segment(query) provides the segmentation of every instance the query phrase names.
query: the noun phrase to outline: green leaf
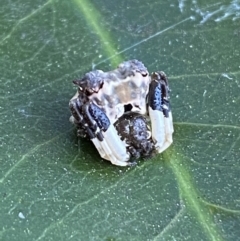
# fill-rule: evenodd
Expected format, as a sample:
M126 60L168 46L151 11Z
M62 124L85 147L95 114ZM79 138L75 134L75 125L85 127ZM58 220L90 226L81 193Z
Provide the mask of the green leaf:
M66 1L50 0L46 2L39 1L21 0L17 2L4 0L0 9L0 67L1 71L0 84L0 111L1 118L0 155L0 240L8 241L21 240L102 240L108 241L133 240L141 241L152 240L239 240L240 234L240 102L239 94L240 88L240 29L239 0L216 2L212 1L140 1L78 0ZM70 82L75 78L81 76L93 67L107 71L116 67L121 61L134 58L139 59L148 67L149 71L163 70L168 74L171 90L171 100L175 131L173 144L167 151L148 160L139 160L137 166L129 168L120 168L102 160L92 144L88 141L76 138L76 130L68 121L70 114L67 103L77 89Z

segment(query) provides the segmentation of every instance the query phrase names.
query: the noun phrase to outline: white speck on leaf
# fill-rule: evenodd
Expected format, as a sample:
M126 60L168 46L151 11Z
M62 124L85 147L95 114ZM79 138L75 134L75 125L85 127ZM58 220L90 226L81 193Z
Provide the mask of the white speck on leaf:
M19 211L18 216L20 219L25 219L25 217L23 213L21 211L20 213Z
M225 73L223 73L222 76L227 78L228 79L232 80L234 78L229 77L229 75Z

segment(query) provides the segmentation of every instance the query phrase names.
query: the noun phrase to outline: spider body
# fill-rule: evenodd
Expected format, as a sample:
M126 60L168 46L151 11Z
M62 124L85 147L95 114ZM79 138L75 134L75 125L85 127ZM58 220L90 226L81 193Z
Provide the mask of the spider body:
M70 121L76 125L78 130L78 135L85 137L89 137L94 144L102 158L109 160L113 164L121 166L132 165L131 158L137 159L141 156L148 156L155 152L159 153L163 151L171 145L173 129L172 116L169 103L169 89L167 77L164 72L155 72L150 76L146 68L143 63L137 60L130 60L120 64L117 69L107 72L96 70L87 73L82 79L73 81L78 86L78 90L71 100L69 104L72 114ZM150 116L151 130L147 125L147 119L143 116Z

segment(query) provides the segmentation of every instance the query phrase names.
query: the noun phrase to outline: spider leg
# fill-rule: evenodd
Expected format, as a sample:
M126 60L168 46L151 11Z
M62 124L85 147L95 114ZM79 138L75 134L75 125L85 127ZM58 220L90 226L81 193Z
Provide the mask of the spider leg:
M81 124L85 129L89 137L97 149L101 157L105 159L110 161L113 165L124 166L133 165L128 161L130 157L126 150L124 143L120 139L114 127L110 122L103 110L102 110L96 105L90 102L84 104L78 103L78 100L73 100L75 101L70 102L70 108L74 109L74 113L76 113Z
M152 75L152 80L150 84L148 102L148 107L149 115L151 120L152 128L152 138L155 143L156 150L160 153L167 149L171 145L172 141L172 135L174 131L173 126L173 122L172 115L169 102L169 90L167 78L164 72L154 72Z

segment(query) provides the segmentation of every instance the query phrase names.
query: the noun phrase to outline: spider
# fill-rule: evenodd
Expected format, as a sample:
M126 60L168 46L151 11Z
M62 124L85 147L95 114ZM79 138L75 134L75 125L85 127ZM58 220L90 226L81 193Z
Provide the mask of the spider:
M114 70L107 72L100 70L94 70L86 73L82 79L74 80L73 83L78 86L78 91L70 100L69 105L72 115L69 120L76 125L78 132L78 136L90 138L102 158L110 161L112 164L120 166L127 166L135 164L131 159L136 159L142 156L149 156L156 152L160 153L167 149L172 143L173 125L172 115L169 102L169 88L167 76L163 71L154 72L150 75L143 63L137 60L130 60L122 63ZM147 118L150 118L151 128L147 125Z

